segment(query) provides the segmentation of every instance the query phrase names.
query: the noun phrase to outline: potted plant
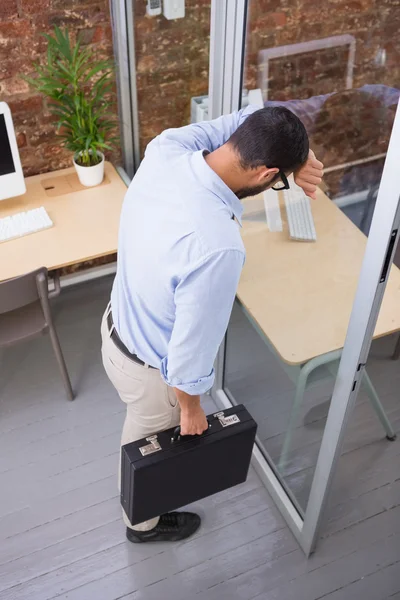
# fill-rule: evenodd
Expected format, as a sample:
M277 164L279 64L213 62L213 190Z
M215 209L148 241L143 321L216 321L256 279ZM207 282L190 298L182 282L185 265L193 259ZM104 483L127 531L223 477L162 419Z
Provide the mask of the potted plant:
M111 144L116 140L111 136L116 126L115 116L109 111L113 104L109 97L113 84L113 64L107 60L95 60L93 51L88 47L83 49L79 39L72 46L68 31L55 27L53 35L43 34L48 42L46 63L42 65L35 63L36 77L25 78L33 87L50 99L49 110L58 117L58 133L62 140L63 145L73 153L73 161L81 184L90 187L101 183L104 176L104 150L112 148Z

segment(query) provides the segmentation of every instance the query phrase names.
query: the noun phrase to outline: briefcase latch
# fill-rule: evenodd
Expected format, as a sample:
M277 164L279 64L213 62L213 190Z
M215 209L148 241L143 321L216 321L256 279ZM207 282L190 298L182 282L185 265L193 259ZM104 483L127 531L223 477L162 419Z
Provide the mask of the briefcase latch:
M141 447L139 449L143 457L153 453L160 451L162 449L159 442L158 443L157 435L156 435L146 438L146 441L150 442L149 444Z
M225 416L223 412L220 412L213 415L218 418L222 427L225 427L240 423L240 421L239 417L235 414L227 416Z

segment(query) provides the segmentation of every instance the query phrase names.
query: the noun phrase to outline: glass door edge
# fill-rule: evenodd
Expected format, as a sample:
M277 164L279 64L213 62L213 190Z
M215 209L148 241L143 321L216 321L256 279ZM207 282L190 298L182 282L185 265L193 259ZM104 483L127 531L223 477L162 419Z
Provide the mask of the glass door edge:
M307 557L314 549L341 450L341 445L348 419L354 406L361 378L357 369L360 364L366 362L374 328L373 324L377 317L386 282L379 283L379 278L384 264L392 228L399 222L398 203L400 192L400 179L394 194L389 184L382 185L382 178L373 221L361 272L341 362L330 411L319 454L304 521L296 513L293 518L290 509L295 510L290 500L258 449L255 453L256 469ZM219 114L213 114L213 118L238 109L232 89L234 82L240 81L241 70L243 66L237 50L234 54L236 60L226 56L227 44L224 36L219 46L219 51L225 54L224 67L233 69L231 75L214 82L214 89L218 89L223 102L223 111ZM223 377L225 345L224 341L219 352L216 363L216 379L211 394L215 402L220 406L228 407L232 406L223 389ZM393 146L393 153L391 161L386 160L385 169L390 168L395 176L400 161L400 117L398 109L389 147ZM229 0L227 6L226 23L234 24L237 31L244 25L237 16L241 14L242 0ZM397 232L396 242L392 248L389 267L392 261L398 238ZM362 312L361 326L356 314L360 308ZM398 137L398 151L394 148L393 138ZM220 0L212 0L213 4L217 4ZM240 35L235 42L239 43ZM209 60L212 65L212 55Z
M304 541L307 554L311 553L314 549L340 455L345 431L357 397L385 290L399 236L400 208L400 180L398 176L398 166L400 162L400 104L397 109L371 227L368 239L341 359L332 397L326 425L319 453L304 521ZM385 262L386 264L386 277L382 278ZM393 232L395 242L390 244Z
M256 444L253 450L252 465L260 479L266 488L291 531L305 552L303 530L304 523L284 489ZM213 388L211 395L212 398L219 408L229 408L233 406L228 397L222 388Z

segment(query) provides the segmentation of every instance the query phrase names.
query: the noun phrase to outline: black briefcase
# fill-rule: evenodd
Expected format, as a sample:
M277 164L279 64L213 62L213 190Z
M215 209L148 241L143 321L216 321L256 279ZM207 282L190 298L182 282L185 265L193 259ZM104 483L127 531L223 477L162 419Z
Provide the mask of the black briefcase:
M179 428L173 428L123 446L121 450L121 503L130 521L134 525L181 507L246 481L256 434L257 425L243 404L208 416L209 429L200 436L180 436Z

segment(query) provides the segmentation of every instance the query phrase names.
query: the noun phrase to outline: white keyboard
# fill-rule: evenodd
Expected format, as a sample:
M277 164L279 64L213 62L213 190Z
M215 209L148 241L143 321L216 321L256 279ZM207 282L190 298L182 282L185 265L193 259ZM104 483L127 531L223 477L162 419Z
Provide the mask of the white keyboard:
M289 190L284 190L283 192L288 220L290 238L299 241L316 241L317 237L313 218L311 210L310 200L299 186L291 182L291 186Z
M4 242L52 227L53 223L47 213L44 207L41 207L24 212L19 213L0 219L0 242Z

